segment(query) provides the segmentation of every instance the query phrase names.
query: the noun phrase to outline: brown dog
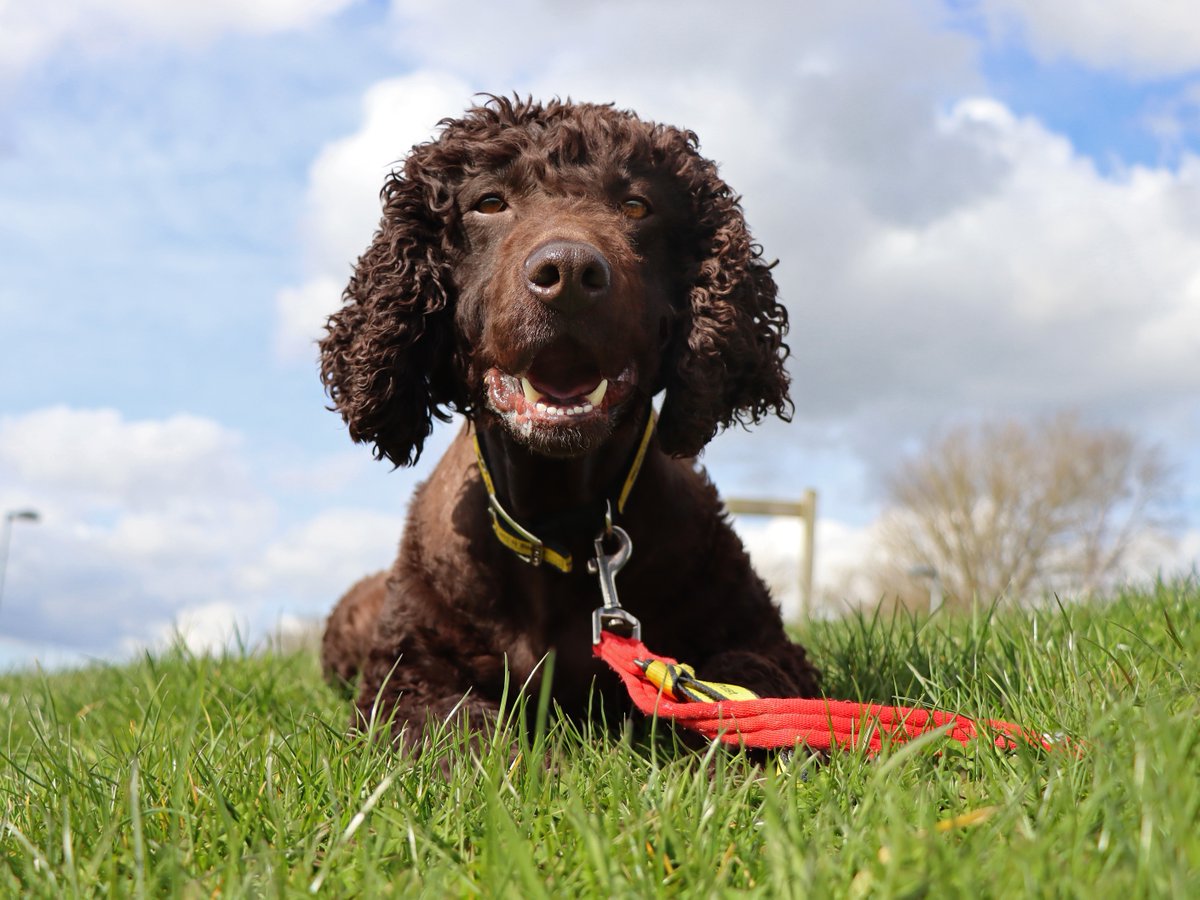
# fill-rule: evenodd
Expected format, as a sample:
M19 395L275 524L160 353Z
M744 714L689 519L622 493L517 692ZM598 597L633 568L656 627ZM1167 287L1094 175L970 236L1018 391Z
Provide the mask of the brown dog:
M383 222L357 267L321 346L323 379L352 436L399 466L415 462L434 420L457 410L467 419L447 453L413 498L398 559L391 571L365 579L343 597L328 622L321 653L326 674L348 684L360 676L356 706L363 717L393 715L394 731L416 744L429 715L441 719L461 708L474 728L494 721L506 676L522 685L549 651L557 651L551 695L569 716L602 709L613 722L630 706L618 681L591 653L591 615L601 602L597 579L586 570L608 509L632 540L632 555L617 581L622 604L643 623L644 638L655 651L695 664L702 678L735 682L766 695L811 696L818 692L818 673L785 634L778 611L729 525L715 490L692 459L721 427L790 411L783 336L788 319L733 193L696 149L696 136L605 106L495 99L443 124L436 141L416 147L383 187ZM665 390L656 426L650 400Z

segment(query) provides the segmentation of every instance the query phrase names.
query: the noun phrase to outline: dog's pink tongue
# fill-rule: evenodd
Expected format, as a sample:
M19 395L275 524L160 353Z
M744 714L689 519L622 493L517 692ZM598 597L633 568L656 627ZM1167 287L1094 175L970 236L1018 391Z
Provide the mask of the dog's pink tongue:
M593 392L600 385L601 376L595 373L581 374L567 374L557 375L552 378L538 375L531 371L528 376L530 384L541 394L558 401L566 401L581 398Z
M594 391L599 385L603 377L594 360L586 350L573 341L568 339L560 341L538 353L526 375L530 384L538 393L557 401L569 401L584 397Z

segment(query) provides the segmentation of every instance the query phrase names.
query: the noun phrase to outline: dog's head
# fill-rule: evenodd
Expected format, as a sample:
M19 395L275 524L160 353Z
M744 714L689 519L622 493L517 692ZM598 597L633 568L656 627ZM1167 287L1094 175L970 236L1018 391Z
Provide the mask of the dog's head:
M444 120L437 140L416 147L383 186L383 219L371 245L362 256L321 344L323 381L353 435L399 466L415 462L435 418L448 419L452 410L501 425L536 452L557 456L587 453L603 443L623 416L665 389L658 431L661 447L677 456L696 455L722 426L790 413L783 335L788 323L767 264L749 235L736 197L699 152L695 135L604 106L494 98L456 120Z

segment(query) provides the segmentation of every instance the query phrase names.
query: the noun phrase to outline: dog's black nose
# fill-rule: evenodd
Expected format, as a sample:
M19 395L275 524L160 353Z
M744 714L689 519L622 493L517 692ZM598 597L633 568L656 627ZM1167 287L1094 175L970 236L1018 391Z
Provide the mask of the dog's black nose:
M589 243L570 241L552 241L539 247L526 260L524 265L527 287L534 296L570 316L588 308L608 295L612 281L611 266L602 253Z

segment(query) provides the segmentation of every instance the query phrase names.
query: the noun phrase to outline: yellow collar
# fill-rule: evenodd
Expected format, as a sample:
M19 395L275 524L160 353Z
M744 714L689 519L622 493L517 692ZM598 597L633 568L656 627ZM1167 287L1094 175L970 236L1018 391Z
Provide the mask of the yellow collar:
M519 557L534 566L539 566L544 562L565 573L571 572L573 567L572 554L550 546L516 521L503 507L496 495L494 483L485 461L477 431L473 437L477 465L487 491L494 533L501 542ZM642 466L656 422L656 416L652 408L637 450L616 500L616 512L622 513Z

